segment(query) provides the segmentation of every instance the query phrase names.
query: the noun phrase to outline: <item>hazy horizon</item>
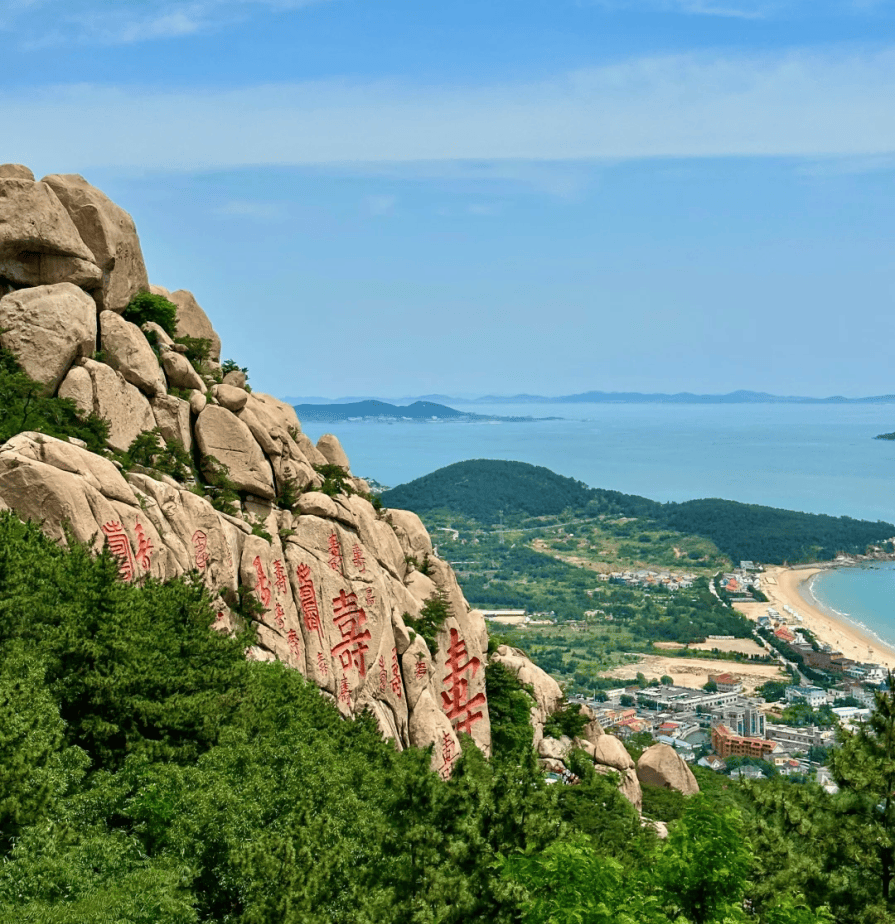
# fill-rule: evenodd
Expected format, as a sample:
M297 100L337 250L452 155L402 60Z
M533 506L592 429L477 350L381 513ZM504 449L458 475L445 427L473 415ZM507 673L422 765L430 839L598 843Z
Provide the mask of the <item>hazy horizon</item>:
M409 0L151 0L135 5L105 0L0 0L5 67L0 109L6 131L0 160L25 163L38 174L79 171L135 217L152 283L193 291L223 338L223 355L250 369L252 387L276 394L575 394L586 390L718 394L743 389L787 395L858 397L890 393L895 292L891 226L895 192L895 7L872 0L502 0L421 5Z

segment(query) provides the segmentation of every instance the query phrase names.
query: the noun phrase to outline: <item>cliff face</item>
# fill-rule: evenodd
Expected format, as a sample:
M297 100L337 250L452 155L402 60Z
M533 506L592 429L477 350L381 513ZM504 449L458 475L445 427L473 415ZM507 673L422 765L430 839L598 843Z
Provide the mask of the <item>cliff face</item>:
M123 470L109 455L93 453L75 442L24 431L0 446L0 505L36 522L61 543L70 536L98 550L106 546L117 559L123 580L168 579L192 573L207 586L215 601L215 630L230 632L247 618L255 624L257 639L247 656L262 660L280 659L317 684L347 717L369 709L397 747L433 745L433 768L447 776L460 750L459 732L467 732L486 754L490 752L490 728L485 687L487 635L481 615L469 607L449 566L435 556L428 534L414 513L376 510L366 497L366 484L350 475L349 463L336 437L325 436L315 445L302 431L294 410L271 396L247 391L242 373L220 374L220 339L191 293L151 287L177 305L178 334L211 340L210 360L197 369L179 345L154 324L133 325L121 315L134 295L150 288L132 218L79 176L55 175L36 182L27 167L0 165L0 342L47 394L71 398L83 413L96 413L110 422L109 448L124 453L139 435L157 429L166 443L181 443L206 475L223 463L238 497L227 510L216 509L198 485L181 483L150 468ZM451 613L436 633L434 650L407 625L440 589ZM344 490L328 497L319 468L329 464L345 468ZM411 561L429 563L424 575Z

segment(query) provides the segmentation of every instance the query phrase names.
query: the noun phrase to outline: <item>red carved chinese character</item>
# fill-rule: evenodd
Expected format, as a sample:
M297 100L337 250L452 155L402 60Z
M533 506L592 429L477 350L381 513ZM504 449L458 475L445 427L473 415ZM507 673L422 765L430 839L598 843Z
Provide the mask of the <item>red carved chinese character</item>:
M318 669L322 677L328 677L328 666L326 661L322 652L317 652L317 661Z
M301 658L301 649L298 635L294 629L290 629L288 633L288 641L289 647L293 655L297 658Z
M451 628L447 664L448 673L443 679L449 691L441 693L443 710L458 732L470 733L472 725L483 718L483 711L472 711L478 707L484 705L486 701L483 692L468 700L469 679L467 674L470 670L473 678L482 664L478 658L468 656L466 643L455 628Z
M343 674L340 683L339 696L339 700L347 705L350 705L351 700L349 683L345 674Z
M442 743L442 756L443 764L439 774L446 780L451 776L452 767L457 755L455 749L454 741L450 733L444 731Z
M342 569L343 560L342 559L342 553L338 538L336 534L332 533L329 538L328 542L330 554L329 566L332 570L339 571Z
M380 655L378 660L379 672L379 689L382 693L386 691L388 683L388 674L384 660L384 658Z
M356 594L342 590L339 596L333 599L334 621L344 640L332 648L331 654L338 657L341 664L345 669L356 667L361 677L366 676L365 653L369 647L366 643L372 638L369 630L362 630L367 620L364 610L358 606Z
M310 567L304 563L297 567L297 574L299 581L299 596L306 629L310 632L316 632L322 641L321 620L317 603L315 589L311 577Z
M422 660L417 660L414 673L416 678L419 679L425 678L427 675L427 666L426 662Z
M277 559L273 561L273 565L275 576L275 587L284 595L287 591L287 577L281 561Z
M197 530L192 536L192 542L194 549L196 569L203 570L207 567L208 562L207 545L207 534L201 530Z
M391 667L392 678L391 679L391 689L398 699L402 698L403 685L401 677L400 670L396 648L393 647Z
M269 581L265 572L260 556L256 556L253 563L257 576L256 590L259 598L265 609L269 609L271 601L271 591Z
M151 554L153 550L153 543L145 534L143 526L136 521L135 528L138 540L138 548L135 556L137 561L144 570L147 571L151 568Z
M285 614L283 608L279 602L275 603L275 622L280 629L284 628L284 618Z
M365 597L367 606L371 608L375 605L375 597L372 588L366 586L365 591Z
M112 554L119 562L119 574L124 580L129 582L133 580L135 573L135 563L129 540L119 521L111 521L102 525L102 530L106 537L109 548Z
M353 561L356 567L362 572L366 571L365 561L362 550L359 544L354 544L352 555Z

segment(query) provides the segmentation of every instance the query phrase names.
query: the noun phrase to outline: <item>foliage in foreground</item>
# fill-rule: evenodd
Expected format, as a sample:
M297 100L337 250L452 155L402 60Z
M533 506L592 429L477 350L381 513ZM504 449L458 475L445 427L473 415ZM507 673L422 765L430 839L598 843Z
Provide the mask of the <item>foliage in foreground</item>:
M828 904L842 923L894 920L884 889L891 837L884 793L891 790L891 717L849 742L853 781L841 767L845 802L779 781L752 788L713 789L674 807L670 839L660 842L618 792L614 777L597 774L582 761L580 786L545 785L531 744L530 696L511 672L491 664L487 673L496 754L488 762L470 742L447 783L431 771L428 751L395 751L368 717L344 722L313 686L282 665L246 662L244 639L211 632L212 613L205 589L189 580L135 587L118 581L116 564L106 553L94 559L80 546L65 551L7 513L0 516L0 920L92 924L118 921L151 924L319 922L429 924L436 922L738 922L805 924L829 920Z

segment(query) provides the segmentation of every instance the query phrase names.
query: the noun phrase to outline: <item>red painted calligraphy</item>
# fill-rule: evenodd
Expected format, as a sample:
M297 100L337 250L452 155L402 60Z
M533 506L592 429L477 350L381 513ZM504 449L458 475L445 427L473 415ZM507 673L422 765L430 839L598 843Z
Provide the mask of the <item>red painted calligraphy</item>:
M144 570L148 571L151 566L151 554L154 549L151 539L146 536L143 526L137 521L135 526L138 542L138 548L135 556L137 561Z
M287 591L287 577L282 562L276 558L273 563L275 578L275 587L284 595Z
M444 683L448 690L441 693L443 710L458 732L470 733L472 725L484 717L482 711L473 711L486 703L484 694L480 692L470 699L468 698L469 676L475 677L481 665L480 659L473 657L469 657L466 644L456 629L450 628L450 643L446 665L448 672L444 678Z
M427 663L419 659L416 663L414 671L414 676L418 679L426 678L428 671Z
M193 533L191 540L194 548L195 565L197 569L204 570L207 566L209 558L207 552L207 534L200 529Z
M282 606L278 601L275 605L275 621L278 627L282 629L285 625L284 618L285 614Z
M318 669L322 677L327 677L329 672L327 663L323 653L318 651L317 656L317 663Z
M290 629L288 633L288 642L290 650L296 658L301 658L301 647L299 637L297 633L294 629Z
M442 735L442 750L441 754L443 762L440 774L446 781L451 775L452 771L452 767L457 755L454 740L450 733L444 732Z
M396 648L393 647L391 666L391 687L393 692L398 699L402 699L403 686L398 658Z
M363 628L367 620L364 610L358 606L356 594L342 590L339 596L333 599L334 623L338 627L343 640L331 649L331 654L339 659L340 663L344 669L357 668L361 677L366 676L366 668L365 655L371 635L369 631Z
M321 621L316 598L316 593L311 577L310 567L304 563L297 567L297 574L299 581L299 598L306 628L310 632L316 632L322 641Z
M330 554L329 565L332 570L341 571L343 563L341 547L337 535L333 533L329 536L328 545Z
M338 700L349 706L351 701L350 688L346 675L343 673L340 683Z
M269 609L271 601L271 592L269 580L264 569L260 556L256 556L253 562L257 577L256 589L260 601L265 609Z
M119 562L119 574L124 580L129 582L133 580L135 573L135 561L128 537L119 521L111 521L102 525L102 530L105 535L111 553Z
M352 552L352 558L353 562L360 572L366 572L366 567L363 552L359 544L354 544Z
M388 684L388 674L385 663L384 658L380 655L378 659L379 675L379 688L380 692L385 692Z
M372 588L368 587L365 590L365 598L367 606L371 608L375 605L375 596Z

